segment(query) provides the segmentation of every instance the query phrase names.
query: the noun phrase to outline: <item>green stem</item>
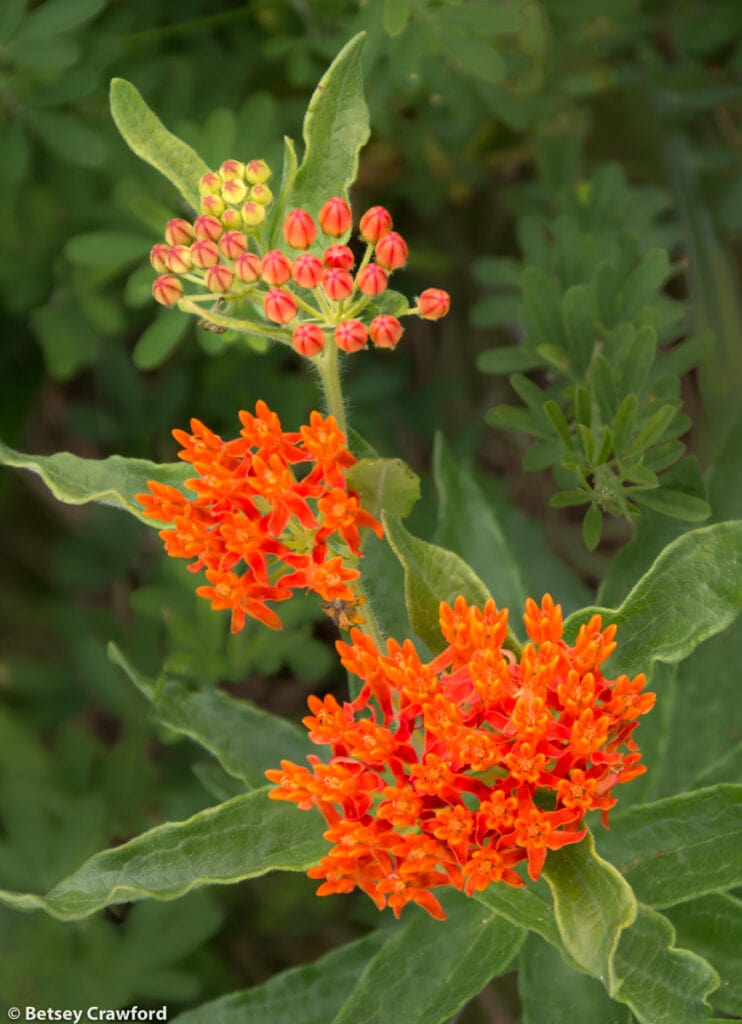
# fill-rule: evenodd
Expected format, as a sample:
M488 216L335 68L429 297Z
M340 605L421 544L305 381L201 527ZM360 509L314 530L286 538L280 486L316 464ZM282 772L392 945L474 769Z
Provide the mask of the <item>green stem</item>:
M328 414L334 416L340 430L347 436L347 429L344 405L340 380L338 348L333 341L329 341L319 355L315 357L313 361L319 373Z
M503 645L504 648L511 651L517 658L521 658L523 647L510 628L508 628L507 635Z
M177 305L180 310L203 318L214 324L242 333L255 335L285 344L291 344L286 336L261 325L248 321L240 320L219 314L212 310L200 309L197 303L207 298L207 296L195 298L182 298ZM209 296L208 298L218 298L218 296Z

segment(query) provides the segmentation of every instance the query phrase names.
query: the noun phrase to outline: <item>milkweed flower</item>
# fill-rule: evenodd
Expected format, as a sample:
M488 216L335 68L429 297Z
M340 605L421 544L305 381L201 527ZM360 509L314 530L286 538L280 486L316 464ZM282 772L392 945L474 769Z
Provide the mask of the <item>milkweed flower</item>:
M231 609L231 632L241 631L248 616L278 630L283 624L271 604L289 599L297 588L315 592L326 602L355 606L354 585L360 574L355 566L361 555L361 529L366 527L382 537L383 529L345 482L345 471L356 462L334 418L312 411L309 423L296 432L283 431L279 418L261 399L254 413L239 412L242 429L238 438L226 442L197 419L191 420L191 433L176 429L172 432L182 447L178 457L192 464L196 475L184 484L195 496L190 497L176 487L150 480L148 493L135 495L148 517L171 525L159 532L169 556L192 559L189 571L204 571L207 582L195 591L216 609Z
M379 909L389 906L397 917L406 903L415 902L437 919L446 917L433 890L450 885L470 896L495 882L522 888L521 864L532 880L539 880L548 852L579 841L586 835L585 814L598 809L607 828L614 787L645 772L632 734L640 716L652 708L656 695L643 692L645 677L606 679L600 668L616 646L614 625L603 628L599 614L582 626L573 646L563 640L561 609L547 593L539 604L529 598L523 617L529 639L518 659L506 647L508 613L489 600L482 610L459 596L453 605L440 604L440 628L448 647L431 661L423 663L410 641L387 640L386 653L357 628L336 645L344 667L363 682L357 699L341 704L332 696L308 698L310 713L303 721L313 742L330 748L325 760L310 754L308 768L286 760L265 774L275 786L270 797L295 802L300 809L318 808L329 825L324 837L334 845L308 875L322 881L317 894L349 892L356 887L367 893Z
M387 290L391 274L406 265L408 245L394 228L391 213L382 206L372 206L359 219L357 240L352 239L353 214L344 197L330 196L314 211L295 206L280 220L270 213L274 196L267 184L272 172L263 160L240 161L229 158L215 171L206 172L199 181L200 208L192 224L183 218L170 219L165 226L165 240L152 247L149 260L158 276L151 287L155 301L199 315L202 328L221 333L231 327L246 333L255 332L290 345L305 358L319 358L323 348L296 342L295 331L304 327L298 338L318 337L314 327L346 353L358 352L370 343L377 348L394 349L404 331L400 318L413 315L430 321L446 316L450 305L448 293L436 288L425 290L414 304ZM362 324L362 331L335 330L346 322Z

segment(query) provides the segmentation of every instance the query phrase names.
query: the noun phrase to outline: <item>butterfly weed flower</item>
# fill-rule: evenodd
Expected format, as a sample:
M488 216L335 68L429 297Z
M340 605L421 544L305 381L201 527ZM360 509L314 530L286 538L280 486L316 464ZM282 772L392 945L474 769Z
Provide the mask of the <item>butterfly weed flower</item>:
M448 313L451 298L440 288L425 289L411 306L401 295L387 295L390 276L408 262L408 245L394 228L391 214L382 206L373 206L359 218L357 254L352 247L353 211L343 197L329 196L315 214L302 208L292 208L278 222L269 185L271 170L262 159L244 163L232 159L202 176L199 184L200 210L192 223L180 217L167 222L164 240L151 248L150 263L158 275L151 289L157 302L199 315L204 329L223 331L229 328L255 333L292 346L296 352L307 358L317 358L328 343L350 354L371 345L393 350L403 335L402 317L413 315L435 321Z
M193 497L174 487L151 480L148 492L136 495L147 516L169 525L159 533L170 556L191 559L190 572L204 571L207 583L197 588L197 594L211 602L214 609L231 609L231 632L241 631L248 616L278 630L282 620L271 605L289 599L297 588L315 592L326 602L340 602L352 608L359 602L353 590L359 575L356 565L361 555L361 529L366 527L382 537L382 528L346 484L345 473L356 461L333 417L312 412L309 423L296 432L284 432L277 414L259 400L254 414L240 411L241 436L226 442L197 419L191 420L191 432L172 431L181 446L179 457L193 465L195 476L185 482ZM359 617L342 620L345 627Z
M640 716L652 708L656 695L643 691L646 676L606 678L600 669L615 647L615 625L604 627L598 614L582 627L572 646L563 640L561 608L546 594L540 604L528 599L524 619L529 640L518 659L506 647L508 613L490 600L481 610L461 597L440 607L440 628L448 647L431 661L423 663L410 641L388 640L385 652L357 628L336 645L344 667L362 681L358 698L341 704L332 696L308 698L310 714L303 720L312 742L330 748L325 760L310 754L308 768L286 760L265 774L274 785L271 798L295 802L301 810L317 808L326 820L330 851L307 875L321 881L318 895L364 890L380 909L390 907L397 917L406 903L415 902L437 919L446 917L434 890L449 885L470 895L498 882L517 887L525 885L519 866L534 880L539 880L548 852L579 841L586 835L585 814L598 809L607 828L614 787L645 772L632 735Z

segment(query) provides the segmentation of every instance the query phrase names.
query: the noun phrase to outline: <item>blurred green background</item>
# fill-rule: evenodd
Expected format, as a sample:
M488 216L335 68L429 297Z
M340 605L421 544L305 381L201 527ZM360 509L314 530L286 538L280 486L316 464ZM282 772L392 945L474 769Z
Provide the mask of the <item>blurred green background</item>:
M278 168L284 133L300 140L302 116L314 86L340 47L356 32L366 30L365 71L372 130L352 199L356 210L383 202L410 243L411 260L394 285L411 296L433 284L453 294L452 314L439 324L412 322L397 353L370 352L349 360L346 379L353 425L385 455L401 456L423 477L423 499L411 522L421 537L433 531L432 436L440 428L457 457L474 461L489 496L504 516L537 521L559 559L577 574L572 593L586 598L628 533L624 524L612 524L600 549L589 556L580 542L579 519L547 508L551 487L544 475L522 473L523 441L485 425L484 411L511 397L506 380L477 370L479 353L519 339L517 277L531 218L557 217L573 190L612 163L621 166L616 219L635 233L640 253L659 243L670 251L675 272L664 296L680 337L699 328L713 329L717 341L683 382L683 399L695 423L689 442L705 466L711 462L737 409L742 386L742 318L738 268L742 222L742 6L735 0L512 0L489 2L430 0L258 0L241 4L206 0L4 0L0 8L0 388L0 438L23 451L103 457L113 453L170 461L177 450L169 431L195 415L226 436L236 432L236 412L263 397L293 430L317 402L315 386L290 355L229 344L174 315L156 332L147 254L167 218L181 213L174 190L125 148L109 118L107 94L111 76L130 79L163 121L215 166L227 157L263 157ZM225 795L223 778L191 748L150 724L145 702L104 652L112 639L146 672L168 671L199 686L221 686L298 719L309 691L343 686L332 653L333 628L311 602L291 602L280 637L254 627L229 640L226 619L193 596L189 573L162 557L157 536L112 510L60 506L28 475L4 471L0 477L3 552L0 591L0 886L42 892L95 851L169 818L182 818ZM259 980L361 933L377 912L345 896L316 901L309 880L282 875L224 892L210 890L171 904L139 904L74 925L0 911L0 999L10 1005L170 1005L171 1012ZM492 1020L492 1001L516 1015L515 993L507 982L466 1011L466 1022Z

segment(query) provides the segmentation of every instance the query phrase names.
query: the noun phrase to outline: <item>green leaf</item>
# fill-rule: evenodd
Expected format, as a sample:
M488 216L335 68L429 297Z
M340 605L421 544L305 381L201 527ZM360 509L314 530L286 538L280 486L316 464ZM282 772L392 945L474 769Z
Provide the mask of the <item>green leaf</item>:
M582 531L583 542L589 551L593 551L597 546L601 538L603 525L603 513L598 505L592 504L583 518Z
M551 431L544 423L546 419L543 415L537 415L531 409L502 404L491 409L484 415L488 424L494 427L514 432L526 433L545 440L551 439L552 435Z
M0 902L17 910L43 910L62 921L79 919L112 904L148 898L163 900L175 899L200 886L212 884L229 884L261 876L271 870L304 871L319 860L326 850L326 842L320 837L324 827L321 817L313 813L299 812L291 804L269 800L267 788L254 791L198 813L185 821L160 825L120 846L96 854L71 875L61 881L44 897L31 894L0 891Z
M286 208L293 190L298 168L298 162L293 140L284 135L284 156L280 191L269 213L270 223L270 229L268 235L268 248L275 248L282 244L281 227L285 218Z
M590 364L596 337L597 310L592 289L583 283L570 287L565 293L562 300L562 314L566 341L574 367L584 374Z
M600 849L622 873L642 901L656 908L666 907L710 893L734 888L742 883L742 786L720 785L634 807L611 818L611 830L600 835Z
M527 593L520 568L492 507L468 470L455 460L445 444L442 434L436 433L434 452L434 475L439 498L437 527L434 536L435 543L459 555L479 576L497 601L498 607L511 609L514 615L524 606Z
M648 251L628 276L621 287L618 298L618 319L632 320L645 304L649 304L670 275L670 263L666 250L659 248L655 248Z
M328 1024L351 993L366 965L388 939L384 931L378 930L357 941L342 946L310 964L280 972L264 983L209 1002L175 1017L174 1024L274 1024ZM297 1007L301 1007L301 1017L297 1017Z
M713 894L669 909L666 914L677 931L678 942L702 955L720 975L721 985L711 996L712 1004L723 1012L737 1017L742 1016L742 973L739 969L739 952L742 947L742 901L729 895Z
M141 260L152 244L148 237L130 232L102 230L78 234L69 239L64 248L66 258L78 266L98 269L102 267L114 269L122 268L135 261Z
M480 371L492 374L509 374L515 372L529 370L543 365L543 360L534 352L524 347L508 346L498 348L488 349L477 357L477 366Z
M423 640L433 653L438 653L447 646L439 627L439 605L442 600L452 604L460 593L471 603L482 605L491 597L485 585L468 565L456 554L438 546L418 539L408 532L397 516L383 515L385 537L405 570L405 598L409 620L415 634Z
M588 608L569 617L565 624L565 636L575 637L580 625L596 611L603 613L605 624L613 622L618 625L617 646L609 664L612 670L629 674L650 670L653 661L673 663L683 660L701 642L726 628L734 621L742 605L742 519L687 532L666 547L617 610Z
M596 401L604 422L611 423L616 413L616 383L614 370L610 363L601 352L597 352L593 358L590 370L590 377L593 395Z
M583 490L576 489L558 492L551 497L549 503L550 507L556 508L571 507L586 504L591 501L592 497L591 492Z
M621 393L625 395L638 394L646 382L655 360L658 339L656 330L650 326L644 326L637 330L630 347L623 367L621 379Z
M376 517L383 511L406 517L420 498L420 478L400 459L362 458L345 473L347 484L360 495L364 507Z
M686 521L699 522L703 521L711 516L711 509L706 501L683 492L664 487L646 492L636 492L632 496L636 502L664 515Z
M156 169L170 181L194 210L198 210L200 206L198 187L200 177L210 169L192 148L168 131L156 115L152 112L136 88L125 79L113 78L110 89L110 102L113 119L121 135L133 152Z
M563 943L556 920L548 888L544 881L536 885L530 884L522 889L500 884L494 884L474 895L473 899L515 924L535 932L556 948L568 962L573 962Z
M676 415L676 410L673 405L667 404L662 406L652 414L647 422L640 430L628 451L630 453L640 453L650 446L662 436Z
M17 41L22 38L24 42L32 40L45 40L52 36L71 31L93 19L106 6L106 0L46 0L46 2L32 10L25 19L21 29L15 37Z
M393 934L367 966L352 993L333 1020L331 1024L387 1024L391 1021L403 1021L407 1024L444 1024L470 999L480 992L492 978L506 970L522 944L525 932L494 913L485 911L480 904L459 894L450 893L445 900L448 921L439 923L427 915L418 914L406 928ZM424 985L411 984L411 978L425 978Z
M36 109L27 116L27 122L42 139L44 143L58 155L73 164L86 168L99 168L106 158L106 146L100 134L87 123L72 113Z
M360 33L349 41L336 57L316 88L305 115L303 130L305 146L304 157L297 173L291 198L292 205L304 208L314 216L326 198L332 195L346 195L357 174L359 150L365 145L370 133L368 111L363 94L361 56L365 33Z
M689 950L676 948L674 932L669 921L658 913L640 905L636 923L622 933L614 961L614 974L616 981L614 997L630 1006L639 1024L701 1024L708 1021L706 998L718 985L719 977L707 962Z
M165 309L158 312L155 320L147 327L139 338L132 353L132 359L138 370L145 371L155 369L163 364L177 348L185 335L191 323L190 319L174 310Z
M408 22L412 7L412 0L385 0L383 15L383 23L385 32L391 37L395 37L401 34L404 30Z
M155 683L138 673L114 644L109 644L108 652L111 660L119 665L152 703L152 713L155 721L188 737L213 754L228 773L253 789L265 786L265 769L278 767L280 759L285 758L301 764L314 747L305 731L284 718L268 713L247 700L237 700L217 689L191 690L180 682L164 677Z
M125 510L149 526L158 526L155 520L145 518L143 510L135 500L135 494L146 491L147 481L152 480L182 488L184 481L193 475L192 467L182 463L158 464L147 460L114 456L100 460L83 458L64 452L48 456L27 455L13 450L0 442L0 464L25 469L38 474L57 499L65 503L74 505L94 502Z
M507 66L503 58L489 41L472 35L449 32L444 35L443 42L446 53L457 67L460 73L477 78L488 84L498 84L507 74Z
M634 922L637 912L636 901L630 887L615 867L596 854L593 836L589 832L584 840L548 854L543 873L552 891L557 922L564 945L577 963L590 974L603 980L610 994L613 986L612 959L622 931Z
M550 400L544 403L543 408L551 423L557 435L566 449L571 452L573 446L573 438L567 421L563 412L554 400Z
M626 394L619 406L613 424L614 448L617 455L621 454L628 445L634 430L638 411L638 403L635 394Z
M521 287L524 304L523 317L524 326L529 336L539 343L547 343L564 349L565 342L561 302L554 280L539 267L527 267L522 276Z

